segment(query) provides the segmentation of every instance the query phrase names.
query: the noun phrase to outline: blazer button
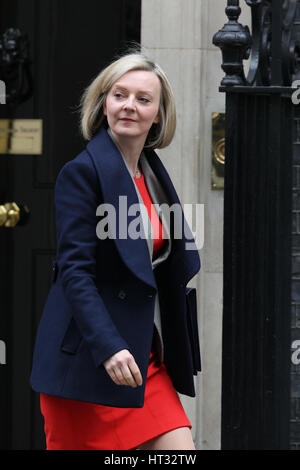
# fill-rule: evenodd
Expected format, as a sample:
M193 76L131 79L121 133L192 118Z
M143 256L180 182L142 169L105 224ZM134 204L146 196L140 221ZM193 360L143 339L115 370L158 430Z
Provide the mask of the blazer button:
M120 290L118 294L118 297L121 299L125 299L126 297L126 292L124 290Z
M57 278L58 270L57 262L54 260L52 263L52 280L53 284L55 282Z

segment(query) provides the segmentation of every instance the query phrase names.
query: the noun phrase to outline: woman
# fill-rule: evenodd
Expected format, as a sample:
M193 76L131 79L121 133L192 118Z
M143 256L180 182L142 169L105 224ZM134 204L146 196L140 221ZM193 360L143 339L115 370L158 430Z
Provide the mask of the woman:
M41 410L44 417L47 449L195 449L190 430L191 426L176 392L195 397L193 377L200 368L194 289L186 289L186 284L200 269L199 255L185 220L176 192L164 167L153 149L168 146L175 132L175 106L169 83L162 69L140 53L130 53L113 62L96 77L82 96L82 134L89 142L85 150L63 167L57 178L55 193L57 236L57 256L53 266L54 272L53 282L39 326L34 353L31 381L32 388L41 394ZM171 215L165 210L173 206L177 209ZM153 204L164 204L165 211L161 210ZM176 235L177 229L183 229L180 237Z

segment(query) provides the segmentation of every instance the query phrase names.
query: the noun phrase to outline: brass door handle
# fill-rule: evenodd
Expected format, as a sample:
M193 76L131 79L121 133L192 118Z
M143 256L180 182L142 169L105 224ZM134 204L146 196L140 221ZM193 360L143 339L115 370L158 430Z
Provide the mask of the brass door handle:
M19 225L24 225L27 221L29 217L29 212L30 214L29 208L25 205L18 204L14 202L8 202L0 205L0 227L4 227L9 228L14 227L18 224Z

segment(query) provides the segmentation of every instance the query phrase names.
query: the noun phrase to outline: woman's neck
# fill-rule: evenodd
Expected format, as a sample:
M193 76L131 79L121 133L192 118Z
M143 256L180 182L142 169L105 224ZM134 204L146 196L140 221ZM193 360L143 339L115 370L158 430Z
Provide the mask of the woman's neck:
M119 136L116 136L114 132L110 128L110 133L120 149L125 159L132 176L135 176L138 168L138 164L140 156L144 147L145 141L144 137L140 139L134 138L123 138Z

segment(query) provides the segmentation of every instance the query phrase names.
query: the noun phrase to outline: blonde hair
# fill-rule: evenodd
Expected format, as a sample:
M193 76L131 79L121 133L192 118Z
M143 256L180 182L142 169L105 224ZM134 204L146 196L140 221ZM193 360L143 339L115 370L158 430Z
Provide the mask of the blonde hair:
M81 120L80 125L82 134L85 139L90 140L99 128L107 124L106 117L103 113L103 107L108 93L113 85L121 76L130 71L137 70L141 70L154 72L160 80L161 86L161 95L159 109L159 122L151 126L145 145L146 148L163 148L169 145L174 135L176 126L176 114L174 98L172 90L166 75L158 64L154 63L141 52L136 52L127 54L116 60L100 72L85 90L81 98L80 105Z

